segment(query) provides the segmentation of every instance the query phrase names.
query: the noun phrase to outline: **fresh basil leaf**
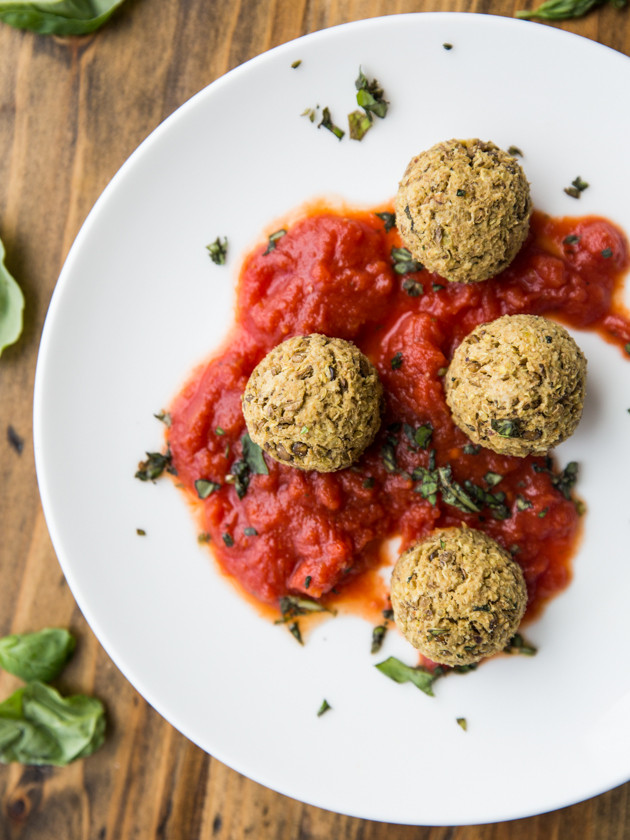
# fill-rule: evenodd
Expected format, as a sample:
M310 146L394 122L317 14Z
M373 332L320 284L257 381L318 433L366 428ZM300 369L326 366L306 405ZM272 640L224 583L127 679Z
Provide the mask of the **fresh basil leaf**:
M27 682L33 681L50 682L59 675L74 651L76 644L74 636L67 630L60 628L47 628L37 632L24 634L13 634L0 639L0 667Z
M16 342L21 334L23 325L24 298L20 287L4 265L4 247L0 239L0 355L4 348Z
M0 0L0 21L20 29L28 29L40 34L79 35L92 32L104 24L124 0L39 0L39 2L30 2L23 0Z
M91 754L104 743L105 717L103 704L98 699L82 695L63 697L55 689L40 682L32 682L17 691L0 705L0 761L4 763L17 762L25 764L48 764L62 766L74 760Z
M375 665L376 668L391 679L399 683L411 682L418 688L429 696L434 696L432 685L438 675L434 674L428 670L420 667L416 668L406 665L395 657L391 656L382 662Z

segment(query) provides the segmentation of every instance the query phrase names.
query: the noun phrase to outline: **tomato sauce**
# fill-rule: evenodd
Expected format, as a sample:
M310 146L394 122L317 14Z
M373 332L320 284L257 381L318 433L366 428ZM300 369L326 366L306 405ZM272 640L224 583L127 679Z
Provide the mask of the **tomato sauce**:
M202 511L203 522L222 568L259 601L275 605L287 593L333 602L383 561L386 540L400 536L402 549L437 527L462 524L483 529L513 554L524 570L529 595L528 616L536 613L544 602L567 585L580 529L579 507L560 481L560 469L549 459L507 457L473 446L452 422L441 381L455 346L477 325L508 313L550 314L570 326L595 329L622 348L630 341L630 319L612 302L629 264L628 244L622 233L604 218L555 218L534 212L529 237L512 265L495 279L471 285L448 283L424 270L400 276L393 268L391 249L401 245L395 227L388 231L375 212L336 212L319 209L292 225L271 250L258 246L245 260L238 283L235 325L222 351L187 384L172 406L168 440L179 481ZM353 340L376 365L387 396L380 435L354 467L330 474L301 471L266 458L268 475L252 474L245 492L238 493L230 471L242 456L242 438L246 431L240 401L251 370L271 348L292 335L314 332ZM419 491L418 468L449 467L458 487L470 482L496 500L470 513L446 502L439 492L432 498ZM194 484L199 479L213 483L213 492L201 502ZM428 440L417 440L412 433L422 425L433 429ZM397 353L403 363L391 365Z

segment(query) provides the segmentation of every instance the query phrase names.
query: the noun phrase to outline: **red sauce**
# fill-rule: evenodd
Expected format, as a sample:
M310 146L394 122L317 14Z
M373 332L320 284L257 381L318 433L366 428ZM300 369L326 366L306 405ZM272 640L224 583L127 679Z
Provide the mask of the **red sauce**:
M385 539L400 535L403 548L437 527L464 523L484 530L513 553L525 572L529 595L528 615L534 614L545 601L568 584L581 521L574 501L566 499L553 483L545 458L507 458L482 449L476 454L465 454L467 438L453 423L444 399L441 376L457 344L478 324L508 313L551 314L573 327L592 328L622 348L630 339L630 321L612 299L629 264L627 240L611 223L601 218L557 219L534 213L529 237L513 264L497 278L476 285L449 284L423 270L407 277L422 284L423 294L412 296L402 289L402 277L393 271L389 250L401 244L395 228L388 233L375 213L318 211L292 225L269 254L260 246L246 258L239 280L235 326L222 352L189 382L173 405L169 442L179 480L196 501L195 480L202 478L222 485L202 503L204 523L222 567L260 601L272 604L289 592L329 600L357 586L360 575L382 563ZM242 500L225 478L235 460L241 458L241 438L245 431L240 399L252 369L271 348L291 335L318 332L354 341L375 363L386 391L386 410L380 434L355 467L328 475L302 471L267 459L269 475L254 475ZM510 518L496 519L487 507L478 514L467 514L437 498L435 505L416 492L409 476L416 466L428 466L432 449L436 466L451 464L454 479L504 493ZM428 422L434 430L427 450L413 447L401 424L417 427ZM388 472L381 450L393 443L398 471ZM504 476L499 485L491 489L484 478L489 472ZM391 359L402 352L403 365L392 370Z

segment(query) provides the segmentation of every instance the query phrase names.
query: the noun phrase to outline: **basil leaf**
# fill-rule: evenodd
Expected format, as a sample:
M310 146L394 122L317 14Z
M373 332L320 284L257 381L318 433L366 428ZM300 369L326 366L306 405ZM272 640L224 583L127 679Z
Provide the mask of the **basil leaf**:
M21 29L28 29L41 34L76 35L89 33L103 25L124 0L39 0L39 2L28 2L28 0L0 0L0 21Z
M67 630L60 628L47 628L34 633L10 635L0 639L0 667L27 682L34 681L50 682L59 675L74 651L76 644L74 636Z
M55 689L40 682L32 682L17 691L0 705L0 761L4 763L17 762L25 764L48 764L63 766L74 760L91 754L104 743L105 717L103 704L98 699L81 695L63 697Z
M426 669L420 667L416 668L406 665L396 658L391 656L382 662L374 665L379 671L398 683L411 682L418 688L429 696L434 696L432 685L438 675L432 673Z
M260 446L251 440L250 435L246 434L242 437L242 442L243 457L251 473L267 475L269 474L268 468L265 461L263 452Z
M0 355L4 348L16 342L21 334L23 325L23 318L24 298L20 287L4 265L4 247L0 239Z

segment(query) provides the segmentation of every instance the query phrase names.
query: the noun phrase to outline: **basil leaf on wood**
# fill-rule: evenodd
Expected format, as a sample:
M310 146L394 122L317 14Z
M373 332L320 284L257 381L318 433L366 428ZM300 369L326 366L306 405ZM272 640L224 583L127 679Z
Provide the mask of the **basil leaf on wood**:
M60 628L47 628L37 632L9 635L0 639L0 667L27 682L33 681L50 682L59 675L74 651L76 644L74 636L67 630Z
M30 2L22 0L0 0L0 20L16 28L31 30L40 34L77 35L90 33L104 24L124 0L38 0L38 2Z
M402 662L395 657L391 656L382 662L374 665L379 671L398 683L411 682L418 688L429 696L434 696L432 685L439 674L435 674L426 669L419 667L415 668L407 665Z
M105 731L105 714L103 704L96 698L80 695L64 697L55 689L40 682L32 682L17 691L0 705L0 761L4 763L17 762L28 764L64 766L74 760L91 754L103 744Z
M24 298L20 287L4 265L4 247L0 239L0 355L4 348L16 342L21 334L23 326L23 320Z

